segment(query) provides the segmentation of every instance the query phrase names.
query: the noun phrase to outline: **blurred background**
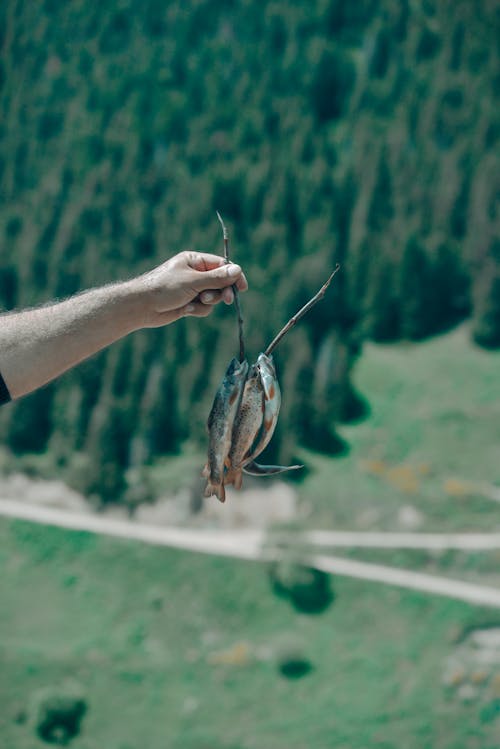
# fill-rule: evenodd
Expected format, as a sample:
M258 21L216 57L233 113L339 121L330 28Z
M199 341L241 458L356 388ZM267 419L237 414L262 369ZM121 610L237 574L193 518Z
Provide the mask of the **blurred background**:
M299 460L307 466L295 483L247 483L249 495L232 496L229 521L202 503L199 476L206 450L205 424L215 389L238 346L235 310L217 308L208 320L183 320L165 329L138 332L37 392L0 410L2 495L50 496L56 478L90 506L157 522L154 502L163 499L163 519L202 525L285 523L297 527L373 530L498 530L500 286L498 187L500 7L492 0L261 0L109 0L105 3L5 0L0 6L0 309L24 308L140 273L185 248L223 253L218 209L229 230L233 260L244 267L251 289L242 298L249 357L255 359L294 312L316 292L338 261L342 266L324 300L279 344L275 357L284 398L280 422L267 454L268 462ZM0 694L8 709L0 724L8 745L22 749L61 739L27 727L47 702L31 696L72 676L79 682L61 690L75 697L84 727L75 747L211 749L361 747L496 747L500 734L500 638L480 665L468 660L477 626L500 627L500 617L466 605L346 580L321 579L292 561L263 575L261 567L152 549L2 520L3 601L0 623L4 644ZM499 554L350 551L358 557L498 584ZM297 586L319 596L317 603L297 603Z

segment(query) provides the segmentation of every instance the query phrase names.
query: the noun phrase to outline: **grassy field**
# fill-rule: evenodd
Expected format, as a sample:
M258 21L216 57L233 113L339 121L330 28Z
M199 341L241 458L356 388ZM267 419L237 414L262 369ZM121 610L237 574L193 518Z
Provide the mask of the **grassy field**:
M384 346L367 344L355 372L355 385L369 403L371 414L362 423L340 428L341 434L349 446L349 455L333 461L325 456L304 453L300 456L311 470L300 488L301 496L309 511L308 525L350 529L400 530L399 513L402 507L410 505L419 511L421 530L448 531L500 529L500 505L491 499L492 492L500 493L500 402L499 391L500 352L487 352L471 345L465 325L450 334L419 344Z
M500 614L448 600L346 579L331 579L333 604L321 614L304 614L273 593L266 566L168 550L6 520L0 520L0 745L6 749L42 749L33 729L32 707L39 689L76 679L89 702L81 733L71 744L75 749L449 749L493 749L500 744L500 663L461 665L459 655L469 633L479 627L500 626ZM339 460L305 453L310 470L298 489L307 524L313 527L398 529L401 507L410 505L419 513L422 530L498 530L500 507L486 495L500 478L498 455L498 356L471 348L462 329L448 336L409 348L369 346L357 369L357 386L370 402L371 415L364 423L341 429L351 452ZM414 552L363 552L369 558L492 582L497 580L499 555L426 555ZM301 678L287 678L280 670L280 663L293 657L308 665Z
M462 700L455 688L442 684L447 662L462 634L477 625L495 622L494 614L455 602L342 579L333 580L334 603L324 614L306 616L272 594L265 567L147 547L139 544L33 526L17 521L1 521L0 700L0 736L5 749L35 749L44 745L34 737L28 706L39 688L76 678L86 694L89 706L82 733L72 744L76 749L182 749L325 749L329 748L494 749L500 735L496 714L499 698L490 684L472 700ZM291 650L311 663L311 671L300 679L287 679L279 672L279 658Z

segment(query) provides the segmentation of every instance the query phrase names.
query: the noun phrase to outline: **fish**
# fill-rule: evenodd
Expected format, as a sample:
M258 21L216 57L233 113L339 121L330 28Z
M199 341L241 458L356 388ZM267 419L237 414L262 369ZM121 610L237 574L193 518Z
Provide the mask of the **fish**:
M233 484L237 490L242 487L242 472L252 475L272 475L301 468L304 466L263 466L256 463L255 458L265 449L273 435L278 419L281 402L281 393L272 357L261 353L258 357L257 362L250 368L239 411L234 421L232 443L228 458L225 484Z
M339 263L320 289L283 327L250 368L246 360L243 331L243 322L237 288L233 287L234 299L238 320L240 358L231 360L223 380L216 394L208 421L209 441L208 460L201 474L208 479L203 496L208 497L215 494L221 502L225 502L225 485L234 484L235 488L241 488L243 472L252 475L274 475L285 471L301 469L301 465L285 466L259 465L255 460L269 443L275 430L281 405L281 394L274 364L271 353L288 332L324 295L333 278L340 268ZM218 219L222 227L224 246L224 261L229 263L229 237L221 215L217 212Z
M255 458L262 453L269 443L274 433L277 424L281 403L281 392L273 359L271 355L260 353L257 359L256 365L259 371L264 393L264 416L261 429L255 444L242 469L246 474L257 476L274 475L292 470L300 470L304 465L281 466L277 465L261 465L255 462Z
M274 433L279 415L281 404L281 391L277 377L276 370L272 356L268 356L264 353L260 353L257 359L256 367L258 368L264 393L264 417L260 434L252 453L252 459L256 457L263 451L270 441Z
M241 488L242 482L242 468L245 462L248 462L248 457L257 438L261 431L265 412L264 390L260 372L257 366L253 365L250 369L243 393L239 409L234 422L231 448L228 456L227 469L225 484L234 484L235 488Z
M233 425L239 410L248 373L249 364L246 360L240 362L234 357L230 363L215 396L207 423L209 436L208 459L202 474L207 480L204 492L205 497L216 495L221 502L225 502L224 476L229 453L232 443Z

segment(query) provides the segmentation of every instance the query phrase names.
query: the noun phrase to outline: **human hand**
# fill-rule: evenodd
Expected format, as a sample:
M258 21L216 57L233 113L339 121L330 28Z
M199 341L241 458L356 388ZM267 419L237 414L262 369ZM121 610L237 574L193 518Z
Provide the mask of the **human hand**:
M232 263L227 264L221 256L190 251L183 251L135 280L140 288L140 293L145 305L144 309L145 315L144 327L157 327L167 324L185 316L205 317L210 313L214 305L222 301L229 305L233 302L234 296L231 286L235 284L238 291L246 291L248 287L246 279L240 267Z

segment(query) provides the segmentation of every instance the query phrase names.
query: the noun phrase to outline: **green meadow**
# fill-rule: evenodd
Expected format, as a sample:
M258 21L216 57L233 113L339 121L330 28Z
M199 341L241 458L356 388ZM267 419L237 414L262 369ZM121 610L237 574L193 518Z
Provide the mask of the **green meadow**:
M311 470L301 487L301 494L310 507L311 526L390 530L398 530L398 511L405 505L413 505L421 515L419 530L436 531L487 531L499 526L499 504L491 499L499 495L500 475L499 445L500 439L499 352L488 352L470 344L466 325L421 344L376 345L366 344L354 372L354 383L359 393L368 401L369 415L361 423L341 427L340 432L350 451L345 457L335 460L307 453L300 455Z
M79 735L70 744L75 749L417 749L494 749L500 742L500 673L498 664L459 660L464 643L477 628L500 626L500 613L437 597L344 578L329 577L331 604L321 613L307 613L273 592L268 566L165 549L2 519L0 523L0 739L5 749L40 749L46 745L34 733L34 706L41 689L77 684L88 704ZM499 410L495 377L499 355L472 348L464 329L422 344L409 346L367 346L355 373L356 388L370 403L370 414L360 423L341 430L350 450L339 459L303 452L309 470L298 488L304 525L314 527L396 530L401 507L410 505L419 513L421 530L493 530L498 528L498 504L485 495L500 477L495 448ZM350 552L346 554L494 584L498 579L499 554L448 553L437 557L418 552ZM284 666L300 663L295 671Z

